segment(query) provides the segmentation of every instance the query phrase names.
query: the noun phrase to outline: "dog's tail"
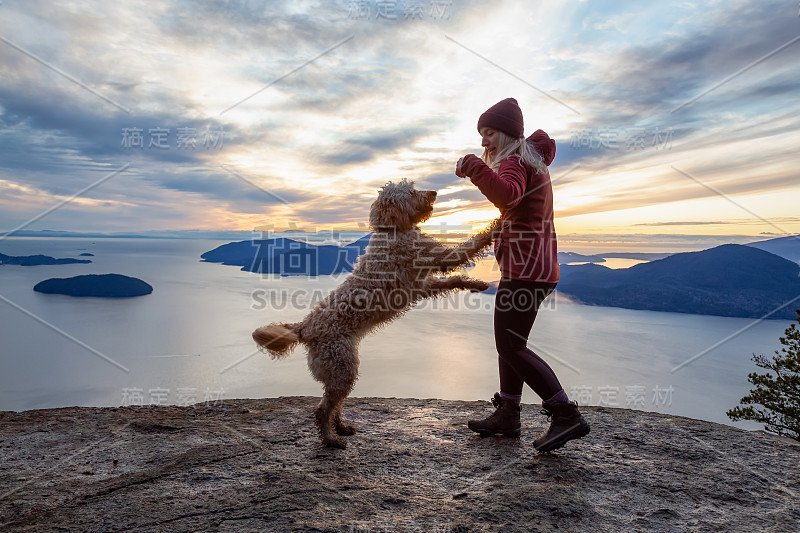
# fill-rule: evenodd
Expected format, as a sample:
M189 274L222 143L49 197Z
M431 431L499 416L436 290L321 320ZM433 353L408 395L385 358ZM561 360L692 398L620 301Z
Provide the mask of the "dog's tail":
M300 341L300 337L295 330L299 324L280 323L272 323L255 330L252 334L254 341L274 359L281 359L287 357L290 353Z

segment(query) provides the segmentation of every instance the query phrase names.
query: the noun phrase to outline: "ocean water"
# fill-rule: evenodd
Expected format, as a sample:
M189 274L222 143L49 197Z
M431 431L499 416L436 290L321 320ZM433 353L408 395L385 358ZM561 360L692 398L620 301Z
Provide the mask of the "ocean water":
M243 272L236 267L200 262L199 255L225 242L221 241L154 239L59 239L11 238L0 241L0 252L10 255L46 254L56 257L77 257L82 252L94 253L91 264L25 267L0 264L0 410L21 410L67 406L113 406L142 403L186 404L227 399L321 394L321 386L310 377L302 347L286 360L276 361L257 351L249 335L255 327L274 321L296 321L341 281L342 277L275 277ZM790 321L743 319L582 306L552 296L536 321L529 346L551 364L569 395L583 404L638 408L713 421L754 429L760 426L748 422L733 424L725 415L750 389L746 374L759 370L750 359L753 352L771 356ZM352 395L476 400L490 398L497 389L497 359L492 332L492 295L461 294L426 302L362 341L360 378ZM77 298L36 293L31 288L42 279L88 274L117 273L141 278L155 287L152 295L130 299ZM490 260L475 269L483 278L495 275ZM537 403L541 400L527 388L522 402Z

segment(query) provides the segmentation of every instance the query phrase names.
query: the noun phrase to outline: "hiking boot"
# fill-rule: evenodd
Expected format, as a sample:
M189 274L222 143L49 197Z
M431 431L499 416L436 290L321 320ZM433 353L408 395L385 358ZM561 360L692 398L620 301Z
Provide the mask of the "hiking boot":
M578 411L576 402L555 402L549 403L546 401L542 403L542 414L547 415L548 421L552 420L550 427L547 431L534 441L534 447L540 452L549 452L564 446L569 440L582 438L590 432L590 426Z
M480 434L481 437L487 437L499 434L509 437L519 437L521 433L520 426L520 407L514 401L501 398L499 393L495 393L491 403L496 407L496 411L490 416L483 420L469 420L468 425L469 429Z

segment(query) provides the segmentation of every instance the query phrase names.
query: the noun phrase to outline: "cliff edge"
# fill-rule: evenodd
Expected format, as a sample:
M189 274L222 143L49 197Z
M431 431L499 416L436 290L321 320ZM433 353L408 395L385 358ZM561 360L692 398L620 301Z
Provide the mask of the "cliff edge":
M293 397L255 400L228 400L216 405L103 408L71 408L0 413L0 531L109 531L165 532L180 531L454 532L513 531L797 531L800 520L800 444L790 439L692 419L624 409L583 408L593 433L553 454L536 454L532 442L546 422L536 406L524 404L522 439L480 438L466 429L465 421L489 412L489 402L360 398L348 398L344 412L360 429L343 452L320 446L311 416L317 398Z

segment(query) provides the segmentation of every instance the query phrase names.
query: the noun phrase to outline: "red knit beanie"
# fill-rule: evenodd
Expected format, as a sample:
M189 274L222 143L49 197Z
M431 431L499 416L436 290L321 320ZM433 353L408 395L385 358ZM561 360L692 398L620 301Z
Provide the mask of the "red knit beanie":
M491 107L479 117L477 127L479 132L483 127L489 127L507 134L514 138L522 137L524 132L523 117L521 110L517 102L514 98L506 98Z

